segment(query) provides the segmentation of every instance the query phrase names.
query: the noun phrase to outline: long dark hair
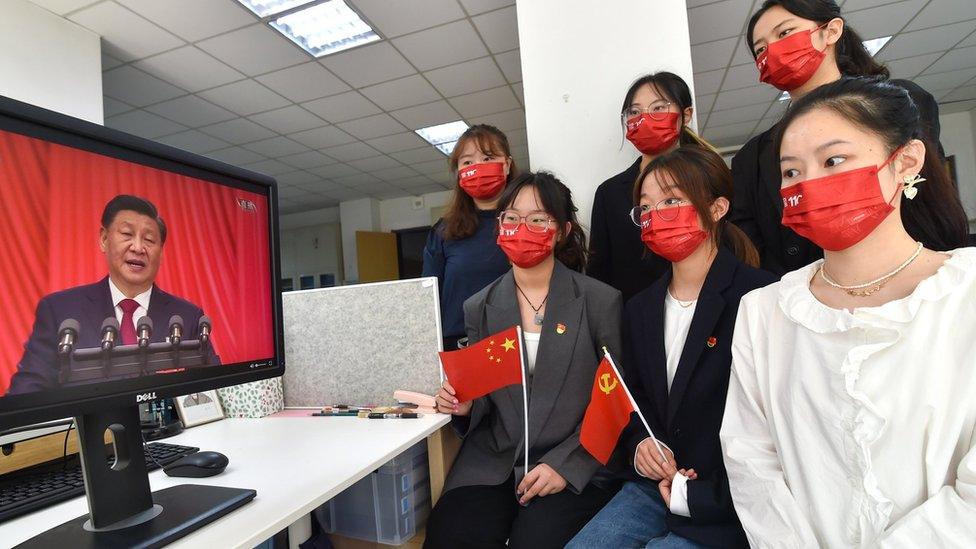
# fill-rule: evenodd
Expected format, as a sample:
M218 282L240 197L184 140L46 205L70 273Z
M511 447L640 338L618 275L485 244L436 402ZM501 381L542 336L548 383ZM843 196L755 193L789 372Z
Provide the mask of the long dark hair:
M637 180L633 195L635 206L639 204L642 184L651 173L657 172L663 190L669 184L682 191L694 207L702 223L702 228L711 238L716 247L725 244L736 256L742 262L754 267L759 267L759 254L755 246L744 232L724 216L717 221L712 219L711 206L717 198L724 197L731 203L733 196L733 180L731 170L717 153L697 147L682 147L657 157L643 169Z
M772 7L779 6L797 17L813 21L822 26L833 19L838 18L844 21L844 29L835 49L837 66L844 76L880 76L886 79L891 77L889 71L884 65L877 62L866 49L860 36L847 22L841 14L841 9L834 0L766 0L752 17L749 22L746 35L747 46L755 60L756 56L753 46L753 35L755 26L760 17Z
M511 151L507 137L502 131L492 125L478 124L469 127L459 138L448 160L449 167L455 178L455 186L452 198L443 217L441 228L442 237L448 240L458 240L469 237L476 232L479 222L477 209L473 199L461 189L457 180L458 163L461 151L468 142L474 141L480 151L495 156L508 158L511 162L506 186L517 173L517 167L511 156Z
M933 250L945 251L968 245L968 224L966 215L937 148L926 142L921 128L918 108L905 89L878 78L842 78L836 82L821 86L794 103L780 122L774 140L778 157L784 131L801 115L817 109L829 109L853 124L881 137L889 155L913 139L925 141L925 157L920 175L926 179L914 200L901 200L901 217L904 227L911 237Z
M673 103L677 106L682 117L687 108L693 107L693 102L690 90L686 82L679 76L670 72L662 71L656 73L644 75L633 82L626 93L621 110L622 114L630 107L637 91L645 85L649 85L663 98ZM682 129L679 141L681 146L692 145L714 150L712 146L682 121Z
M551 173L540 170L540 172L524 172L511 181L503 192L499 201L499 210L509 209L522 188L531 187L537 191L542 207L555 221L560 235L557 239L554 251L555 258L571 269L582 272L586 265L587 257L586 236L577 218L577 208L573 203L571 190ZM568 234L563 233L567 221L571 224Z

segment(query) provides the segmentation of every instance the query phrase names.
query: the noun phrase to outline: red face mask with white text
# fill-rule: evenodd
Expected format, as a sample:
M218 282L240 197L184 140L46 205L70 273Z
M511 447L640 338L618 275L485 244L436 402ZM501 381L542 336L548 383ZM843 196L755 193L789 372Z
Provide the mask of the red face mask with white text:
M530 268L536 266L552 254L554 248L553 233L551 229L547 229L545 232L537 233L528 230L525 224L521 224L515 229L500 229L497 239L497 243L512 263L521 268Z
M654 120L649 114L644 113L637 117L626 122L627 129L626 137L642 154L657 155L671 148L680 136L680 131L677 127L680 113L666 112L663 120Z
M772 85L778 89L785 91L790 91L798 88L810 80L825 59L826 53L815 48L812 42L812 33L817 31L824 27L820 27L807 31L798 31L780 40L769 44L763 52L755 60L760 73L760 81Z
M506 184L505 162L484 162L463 167L458 171L459 187L474 199L485 200L493 198L499 194Z
M676 210L674 219L668 220L663 220L655 210L646 211L641 217L641 239L652 252L673 263L682 261L692 254L704 241L707 235L701 228L697 211L692 204L674 207L670 210Z

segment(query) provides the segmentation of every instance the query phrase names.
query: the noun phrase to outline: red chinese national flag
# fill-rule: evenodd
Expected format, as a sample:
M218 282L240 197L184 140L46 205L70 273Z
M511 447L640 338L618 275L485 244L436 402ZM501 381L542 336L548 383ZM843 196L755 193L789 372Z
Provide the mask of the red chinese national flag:
M485 395L503 387L522 383L521 346L517 328L513 327L488 337L463 349L439 353L446 377L455 390L458 402L466 402Z
M580 442L595 459L606 465L618 441L620 435L629 422L631 413L634 409L623 385L606 356L601 362L597 369L591 394L591 399L585 413L580 432Z

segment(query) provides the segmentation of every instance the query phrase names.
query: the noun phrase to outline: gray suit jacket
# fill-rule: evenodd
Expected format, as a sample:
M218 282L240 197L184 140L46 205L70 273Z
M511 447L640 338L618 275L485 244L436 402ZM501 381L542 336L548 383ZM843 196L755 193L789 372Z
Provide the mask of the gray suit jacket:
M582 418L589 402L595 371L602 357L601 347L606 346L614 353L620 353L622 299L619 291L601 282L572 271L557 261L553 272L533 377L529 386L529 466L545 462L567 481L569 489L579 494L601 465L580 445L579 434ZM453 418L454 428L464 441L446 481L445 491L461 486L502 484L514 471L518 483L523 476L523 397L521 386L510 386L475 400L470 416ZM521 323L513 275L510 271L464 302L466 331L471 343ZM557 326L565 330L560 335Z

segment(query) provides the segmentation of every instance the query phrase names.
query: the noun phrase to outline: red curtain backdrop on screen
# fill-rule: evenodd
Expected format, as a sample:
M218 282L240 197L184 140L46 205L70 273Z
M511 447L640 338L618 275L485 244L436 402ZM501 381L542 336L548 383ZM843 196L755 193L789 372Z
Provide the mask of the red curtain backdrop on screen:
M98 246L101 213L106 203L117 194L134 194L155 203L168 228L157 285L164 290L199 305L214 321L214 345L224 365L273 356L272 312L267 199L260 195L0 130L0 294L6 325L0 332L0 394L4 393L21 357L34 320L37 300L51 292L98 281L107 274L105 258Z

